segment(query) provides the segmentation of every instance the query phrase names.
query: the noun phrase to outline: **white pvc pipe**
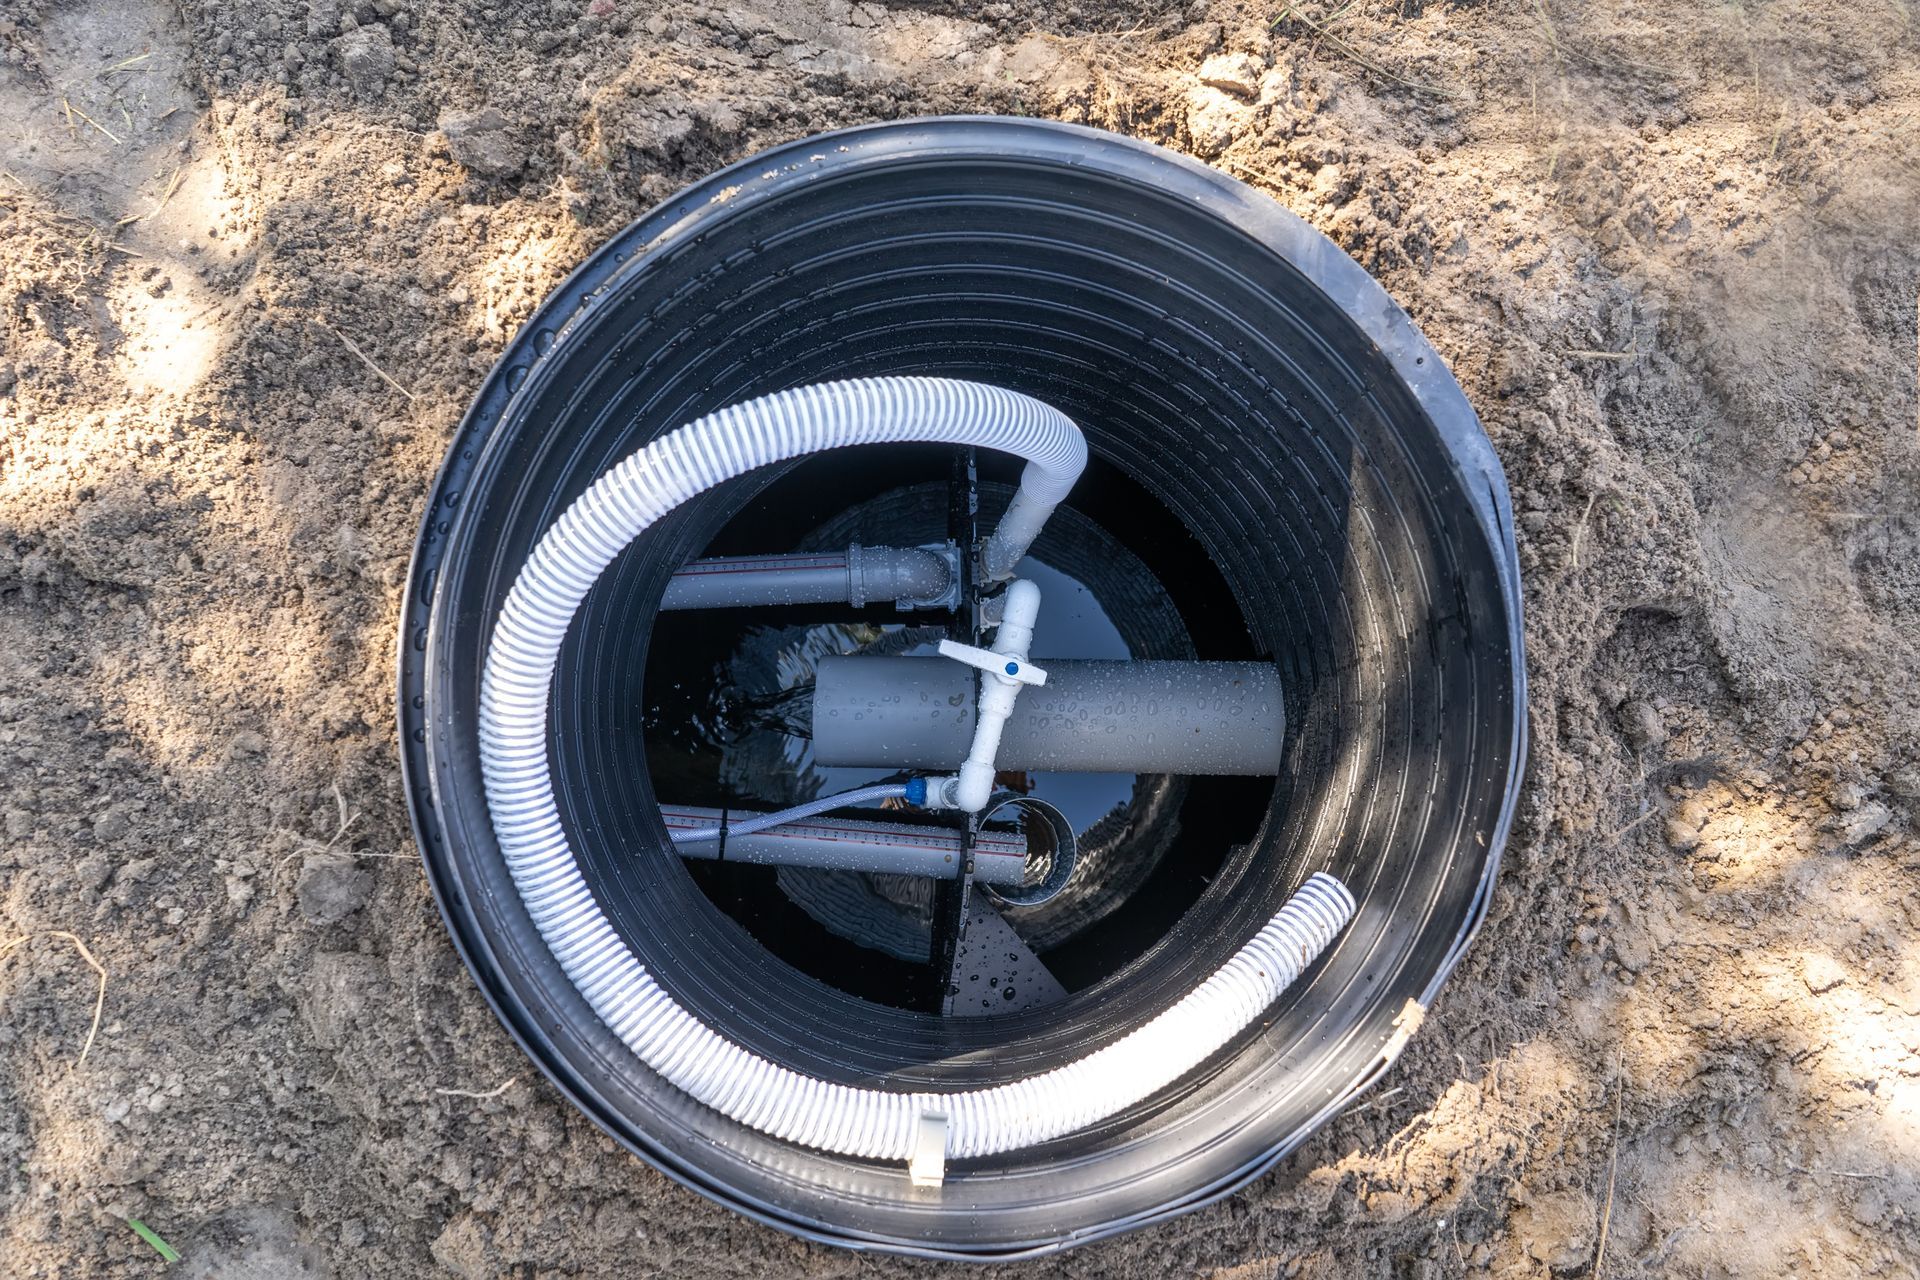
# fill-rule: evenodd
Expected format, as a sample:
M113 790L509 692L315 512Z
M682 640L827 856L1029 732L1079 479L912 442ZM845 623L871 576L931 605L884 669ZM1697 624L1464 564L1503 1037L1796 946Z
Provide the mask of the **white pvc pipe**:
M694 1098L736 1121L785 1141L859 1157L928 1161L921 1131L942 1133L940 1156L980 1156L1046 1141L1119 1112L1194 1068L1252 1022L1329 942L1352 915L1354 901L1337 879L1315 874L1233 958L1192 993L1126 1037L1067 1066L1011 1084L944 1094L891 1092L839 1084L792 1072L726 1039L674 1001L616 933L587 885L557 812L547 760L550 687L559 649L577 609L598 577L634 537L680 503L732 477L804 453L865 443L924 441L998 448L1030 460L1020 491L1036 504L1058 502L1084 464L1085 446L1077 427L1051 407L1004 389L942 379L879 378L804 387L731 406L652 442L599 478L543 535L508 593L493 634L483 675L479 721L482 769L491 818L506 866L536 929L587 1004L648 1067ZM1010 536L1030 538L1025 521Z

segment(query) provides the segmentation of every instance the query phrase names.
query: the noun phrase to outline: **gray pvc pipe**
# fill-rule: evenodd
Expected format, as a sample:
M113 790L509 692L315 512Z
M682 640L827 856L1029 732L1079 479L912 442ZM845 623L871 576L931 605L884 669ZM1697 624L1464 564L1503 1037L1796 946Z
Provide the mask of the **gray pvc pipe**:
M1045 685L1022 690L994 758L998 768L1044 771L1250 775L1278 774L1285 732L1279 672L1268 663L1039 660L1049 676ZM973 732L976 696L975 672L955 661L928 657L852 656L824 658L818 663L812 725L814 758L820 765L907 769L951 769L967 755Z
M771 865L887 873L950 879L958 876L963 852L963 835L958 829L842 818L812 818L747 835L729 835L723 845L719 840L677 843L674 850L683 857ZM980 883L1017 886L1023 882L1029 852L1025 835L984 829L976 835L974 880ZM669 831L718 828L724 818L721 809L663 804L660 811ZM755 816L751 811L727 810L724 819L732 823Z
M940 600L949 594L953 579L946 562L937 552L920 548L862 547L857 545L844 552L706 558L690 562L670 579L660 607L666 610L848 602L858 606L872 602Z

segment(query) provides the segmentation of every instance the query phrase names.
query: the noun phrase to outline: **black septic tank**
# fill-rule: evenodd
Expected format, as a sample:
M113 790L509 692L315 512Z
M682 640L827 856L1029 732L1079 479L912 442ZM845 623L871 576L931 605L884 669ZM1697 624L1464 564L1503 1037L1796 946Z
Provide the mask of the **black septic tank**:
M1217 1199L1269 1168L1391 1066L1486 913L1526 751L1520 593L1506 483L1463 392L1399 307L1338 247L1268 198L1188 158L1101 131L1021 119L944 118L891 122L808 139L749 158L677 194L601 247L531 318L486 381L447 453L416 548L402 617L399 718L415 832L450 933L494 1010L545 1074L602 1128L679 1182L756 1219L814 1240L928 1256L1002 1258L1046 1252L1159 1220ZM516 764L558 819L536 861L500 771L499 689L518 623L506 602L539 596L534 550L600 477L666 434L731 406L818 383L824 395L980 394L1071 420L1087 461L1019 563L998 576L980 548L1025 481L1018 456L927 440L815 451L708 483L608 552L545 667L510 693L546 710L540 748ZM940 809L941 782L895 734L867 761L839 724L828 764L816 758L810 716L865 715L943 672L950 745L975 733L1002 658L1074 673L1014 690L1019 768L989 760L997 811ZM1221 974L1271 986L1186 1062L1148 1024L1189 1014ZM1004 1101L1029 1088L1039 1111L1064 1104L1044 1083L1060 1070L1171 1079L1060 1124ZM874 780L888 804L744 834L740 817ZM697 1082L648 1027L668 1012L734 1054L731 1076ZM801 1084L894 1128L829 1149L808 1139ZM1048 770L1054 734L1086 721L1140 740L1141 751L1060 751L1104 771ZM807 585L715 604L688 586L696 574L740 571ZM1043 601L1030 648L1007 644L1016 572ZM867 704L830 693L881 656L893 664ZM1225 733L1255 745L1209 756L1149 736ZM705 852L683 840L695 823L736 824ZM561 872L580 895L560 910L545 896ZM1283 921L1321 904L1312 942ZM567 954L590 923L597 951ZM995 1124L1027 1136L986 1143Z

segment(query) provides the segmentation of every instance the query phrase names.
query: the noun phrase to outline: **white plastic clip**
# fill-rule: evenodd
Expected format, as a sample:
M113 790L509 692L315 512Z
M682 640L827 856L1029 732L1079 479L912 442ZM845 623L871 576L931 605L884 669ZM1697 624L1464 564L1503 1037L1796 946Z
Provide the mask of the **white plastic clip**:
M1413 999L1408 999L1391 1024L1395 1029L1381 1052L1387 1062L1395 1062L1425 1018L1426 1008Z
M937 1187L943 1184L949 1118L943 1113L922 1112L919 1116L908 1166L909 1177L914 1186Z

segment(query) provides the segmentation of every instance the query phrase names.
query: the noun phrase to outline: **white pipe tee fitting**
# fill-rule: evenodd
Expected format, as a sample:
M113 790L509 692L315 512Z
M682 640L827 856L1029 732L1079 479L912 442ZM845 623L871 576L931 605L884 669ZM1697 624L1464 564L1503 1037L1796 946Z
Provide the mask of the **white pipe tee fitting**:
M1030 580L1013 580L1005 593L1001 620L990 650L962 644L949 639L939 642L939 653L983 672L975 729L969 753L957 776L928 781L929 803L979 814L991 798L996 770L994 762L1005 725L1011 717L1019 690L1023 685L1044 686L1048 673L1027 660L1040 602L1040 589Z

